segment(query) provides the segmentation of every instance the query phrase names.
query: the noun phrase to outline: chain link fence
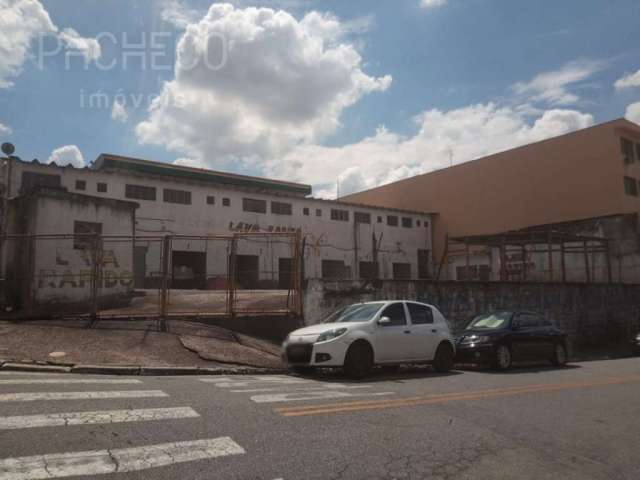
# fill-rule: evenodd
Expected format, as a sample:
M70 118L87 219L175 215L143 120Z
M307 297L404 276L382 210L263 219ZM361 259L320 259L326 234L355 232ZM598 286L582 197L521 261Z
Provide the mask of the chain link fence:
M231 235L203 236L170 235L164 236L115 236L88 234L50 235L0 235L0 307L3 318L87 317L96 319L142 317L203 317L249 315L299 315L301 311L301 234L295 233L239 233Z

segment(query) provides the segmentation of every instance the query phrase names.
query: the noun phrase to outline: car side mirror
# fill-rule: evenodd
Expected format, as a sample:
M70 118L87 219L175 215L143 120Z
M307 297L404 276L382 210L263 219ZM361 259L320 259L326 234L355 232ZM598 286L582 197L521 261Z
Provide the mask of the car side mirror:
M377 322L379 326L386 326L391 325L391 319L388 317L384 316L380 318L379 318Z

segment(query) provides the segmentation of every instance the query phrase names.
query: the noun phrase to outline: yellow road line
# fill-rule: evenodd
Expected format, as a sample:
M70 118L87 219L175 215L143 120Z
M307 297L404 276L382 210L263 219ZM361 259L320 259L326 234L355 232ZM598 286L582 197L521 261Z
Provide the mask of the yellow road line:
M497 389L440 394L418 397L397 398L392 400L349 402L341 403L309 405L300 407L285 407L273 409L284 416L289 417L371 410L417 406L465 400L476 400L488 398L535 393L542 393L574 389L595 387L640 382L640 376L635 376L617 377L593 381L553 384L544 384L517 386Z

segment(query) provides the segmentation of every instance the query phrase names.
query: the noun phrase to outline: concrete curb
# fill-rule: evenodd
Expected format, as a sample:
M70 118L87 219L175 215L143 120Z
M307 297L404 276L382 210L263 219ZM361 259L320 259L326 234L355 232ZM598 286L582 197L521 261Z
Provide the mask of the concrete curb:
M70 367L52 365L48 365L30 364L22 363L4 362L0 368L0 370L9 371L41 372L52 373L70 373L71 369Z
M0 360L0 371L11 371L84 374L106 375L175 376L200 375L270 375L287 373L286 369L272 369L253 367L239 367L235 368L225 367L157 367L122 365L100 365L66 364L62 365L48 364L23 363Z

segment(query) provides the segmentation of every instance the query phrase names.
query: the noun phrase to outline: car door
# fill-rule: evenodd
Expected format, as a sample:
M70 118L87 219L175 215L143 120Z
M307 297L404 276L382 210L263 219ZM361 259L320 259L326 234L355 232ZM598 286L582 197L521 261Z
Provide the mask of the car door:
M536 337L537 331L536 332L537 317L527 312L519 312L514 317L512 321L511 331L511 352L514 360L529 360L533 358L535 354L537 341Z
M433 359L439 340L438 331L434 321L434 314L432 308L426 305L412 302L406 302L411 324L412 354L415 359L419 360L430 361Z
M404 302L394 302L384 308L379 318L388 317L391 322L385 325L378 324L375 333L375 354L377 362L396 362L412 360L412 350L414 347L411 327L408 323Z

